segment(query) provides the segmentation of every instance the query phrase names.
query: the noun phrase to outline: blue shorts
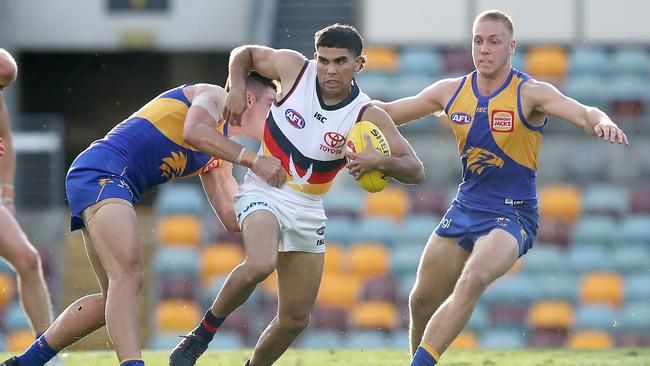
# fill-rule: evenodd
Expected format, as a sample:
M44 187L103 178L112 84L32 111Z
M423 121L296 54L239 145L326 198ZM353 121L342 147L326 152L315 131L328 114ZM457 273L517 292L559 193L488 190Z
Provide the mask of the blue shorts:
M127 165L123 158L110 150L106 149L91 147L80 154L72 164L66 177L66 191L71 213L71 231L77 230L84 227L82 212L88 207L107 198L120 198L135 204L139 199L139 194L133 189L127 173Z
M476 239L495 229L503 229L515 237L519 246L519 256L524 255L532 246L537 233L538 225L538 213L536 208L511 206L501 206L492 208L476 207L455 199L435 230L436 234L443 237L457 238L458 244L467 251L472 252Z

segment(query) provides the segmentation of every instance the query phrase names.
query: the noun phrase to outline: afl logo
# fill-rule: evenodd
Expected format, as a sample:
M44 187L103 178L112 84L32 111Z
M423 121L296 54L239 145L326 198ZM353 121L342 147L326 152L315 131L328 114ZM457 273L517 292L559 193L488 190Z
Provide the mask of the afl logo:
M454 123L458 125L465 125L470 123L472 119L472 118L468 113L460 112L455 112L450 116L450 120Z
M292 109L287 109L285 112L285 116L287 121L293 126L299 129L303 129L305 126L305 121L303 117L296 111Z
M345 137L342 135L336 132L327 132L324 136L324 141L327 145L328 146L335 149L342 148L345 143Z

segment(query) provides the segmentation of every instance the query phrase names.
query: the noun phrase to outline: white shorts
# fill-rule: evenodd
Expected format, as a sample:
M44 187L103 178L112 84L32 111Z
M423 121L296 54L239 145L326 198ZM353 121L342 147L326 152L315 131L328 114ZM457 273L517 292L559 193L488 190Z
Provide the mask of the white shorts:
M325 253L325 229L327 218L321 201L309 201L289 193L282 189L278 189L267 185L249 181L239 187L239 194L234 197L235 210L240 228L248 215L258 210L266 210L272 213L277 218L280 228L281 236L279 246L279 252L289 252L293 251L315 253Z

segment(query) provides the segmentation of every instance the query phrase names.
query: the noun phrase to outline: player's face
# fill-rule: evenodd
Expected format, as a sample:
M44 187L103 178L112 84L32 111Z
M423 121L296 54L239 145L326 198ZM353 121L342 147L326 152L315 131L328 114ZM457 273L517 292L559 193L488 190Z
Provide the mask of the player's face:
M270 88L266 88L261 97L257 98L253 92L247 91L247 107L242 116L242 126L245 127L248 132L248 136L257 140L261 140L266 119L270 108L275 98L275 94L274 90Z
M473 31L472 54L475 67L479 73L485 76L492 76L497 74L505 68L510 69L510 58L515 49L516 43L504 24L499 21L485 20L477 23L474 27Z
M359 70L361 63L361 57L356 57L348 50L344 48L339 48L319 47L314 55L317 61L317 75L320 88L323 95L331 97L339 97L344 98L350 93L352 80L355 72Z

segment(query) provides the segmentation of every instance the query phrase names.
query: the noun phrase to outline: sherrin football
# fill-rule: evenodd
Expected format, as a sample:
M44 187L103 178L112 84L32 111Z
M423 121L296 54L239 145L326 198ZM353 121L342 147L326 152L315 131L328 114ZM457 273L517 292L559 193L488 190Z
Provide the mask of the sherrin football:
M364 150L366 146L365 133L369 136L373 146L383 155L390 156L390 148L386 139L380 129L370 121L360 121L353 126L350 131L346 143L346 147L348 151L356 152L360 152ZM378 170L363 173L357 181L360 187L369 192L373 193L381 191L387 186L389 178L386 174Z

